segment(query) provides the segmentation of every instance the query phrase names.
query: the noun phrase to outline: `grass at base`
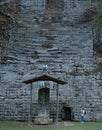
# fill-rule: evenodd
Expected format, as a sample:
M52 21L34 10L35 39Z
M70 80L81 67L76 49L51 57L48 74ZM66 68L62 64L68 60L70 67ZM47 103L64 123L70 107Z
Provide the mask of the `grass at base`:
M82 124L83 123L77 122L73 122L73 126L69 126L61 127L57 126L53 127L49 127L47 124L46 126L37 128L33 125L28 125L28 123L25 123L13 121L0 121L0 130L102 130L102 122L86 122Z

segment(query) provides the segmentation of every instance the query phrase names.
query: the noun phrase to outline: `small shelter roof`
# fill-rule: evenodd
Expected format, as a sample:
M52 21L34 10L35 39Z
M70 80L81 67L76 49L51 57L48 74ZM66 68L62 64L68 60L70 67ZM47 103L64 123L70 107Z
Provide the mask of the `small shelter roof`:
M43 75L41 76L40 76L33 78L23 81L23 83L27 84L38 81L52 81L57 83L58 84L63 84L61 85L67 84L67 82L56 78L52 77L48 75Z

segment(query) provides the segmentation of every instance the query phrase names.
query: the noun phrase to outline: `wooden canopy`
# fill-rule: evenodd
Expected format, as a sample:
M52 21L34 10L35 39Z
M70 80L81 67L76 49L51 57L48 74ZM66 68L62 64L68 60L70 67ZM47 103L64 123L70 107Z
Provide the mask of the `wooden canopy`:
M23 83L27 84L31 84L31 85L30 89L31 87L30 92L30 96L31 94L30 99L30 105L29 118L29 122L32 122L32 83L38 81L52 81L57 83L58 84L62 84L63 85L68 83L65 81L63 81L59 79L52 77L48 75L43 75L41 76L40 76L33 78L23 81ZM58 98L59 93L59 89L58 88L59 88L57 84L57 89L56 88L57 94L57 96L56 105L57 103L56 108L57 112L56 113L56 124L58 124L58 120L59 110L59 96Z
M46 75L44 75L37 77L33 78L23 81L23 83L27 84L38 81L52 81L57 83L58 84L62 84L63 85L68 83L65 81L63 81L59 79Z

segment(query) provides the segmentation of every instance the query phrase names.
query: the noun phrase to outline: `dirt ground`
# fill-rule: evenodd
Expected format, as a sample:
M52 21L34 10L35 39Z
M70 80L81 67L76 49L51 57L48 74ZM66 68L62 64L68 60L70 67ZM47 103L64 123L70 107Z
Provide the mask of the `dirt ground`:
M74 122L66 121L61 121L61 122L49 124L43 125L35 125L32 121L32 123L25 122L27 123L23 122L19 124L22 126L27 126L37 128L44 128L48 127L46 128L59 127L64 127L73 126L74 124Z

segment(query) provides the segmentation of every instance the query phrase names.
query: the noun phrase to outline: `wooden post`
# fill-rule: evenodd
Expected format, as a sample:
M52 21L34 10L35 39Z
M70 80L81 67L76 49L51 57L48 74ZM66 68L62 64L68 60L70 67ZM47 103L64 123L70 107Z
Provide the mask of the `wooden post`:
M56 104L56 125L58 125L58 121L59 113L59 87L57 83L56 95L57 93L56 99L57 97Z
M31 82L30 89L30 102L29 115L29 121L28 119L29 123L32 123L32 84Z

